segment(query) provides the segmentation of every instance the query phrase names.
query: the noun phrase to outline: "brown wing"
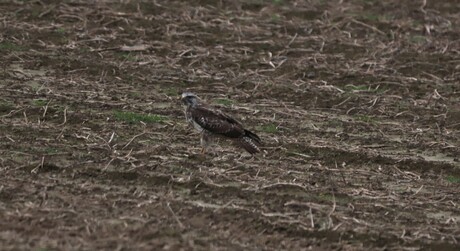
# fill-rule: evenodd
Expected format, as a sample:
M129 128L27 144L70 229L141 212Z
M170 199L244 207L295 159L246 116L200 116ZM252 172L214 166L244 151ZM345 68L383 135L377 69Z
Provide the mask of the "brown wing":
M239 122L218 110L213 110L208 108L204 106L195 106L190 109L192 119L204 129L216 134L219 134L231 138L237 138L242 137L245 133L243 126Z

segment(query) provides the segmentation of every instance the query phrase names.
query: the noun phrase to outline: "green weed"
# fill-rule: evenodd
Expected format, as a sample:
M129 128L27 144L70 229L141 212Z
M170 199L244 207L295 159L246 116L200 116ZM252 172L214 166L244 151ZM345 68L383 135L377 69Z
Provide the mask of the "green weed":
M362 17L367 20L372 21L377 21L381 18L377 15L372 13L366 13L368 14L364 14Z
M126 95L128 95L128 97L133 98L137 98L141 96L142 95L138 92L132 91L134 92L130 92Z
M361 121L367 123L376 123L376 119L373 117L366 115L356 115L355 118L355 120Z
M359 85L347 84L344 89L350 92L361 92L378 93L382 93L388 90L387 88L381 88L383 87L376 88L375 86L375 88L368 85L362 84L364 85Z
M0 101L0 114L3 113L7 113L14 109L14 105L11 103L7 101L1 100Z
M325 201L334 202L334 201L338 204L346 204L352 202L352 198L346 196L340 195L324 194L320 194L319 196L318 194L318 198Z
M163 92L168 96L174 96L179 95L179 94L178 90L174 87L170 87L165 89L164 90Z
M276 22L280 21L281 17L280 15L276 14L272 14L271 16L271 20L274 22Z
M65 28L61 27L58 28L54 31L59 34L64 35L66 32Z
M369 86L365 85L357 85L349 84L345 86L345 89L351 91L365 91L369 90Z
M455 183L460 184L460 177L455 177L457 176L449 175L451 176L447 176L446 179L447 181L451 183Z
M423 23L417 19L413 19L412 22L412 27L415 27L413 28L418 27L419 27L423 25Z
M118 59L119 57L120 59L133 62L136 61L136 58L133 53L127 52L117 52Z
M425 43L427 40L428 39L424 36L419 35L415 35L410 37L410 41L413 43Z
M48 102L48 100L44 99L34 99L33 101L32 99L32 104L37 107L41 107L45 106Z
M114 111L114 116L116 120L123 121L131 123L137 123L143 121L141 122L148 123L160 123L166 120L166 116L156 115L144 114L140 114L132 112Z
M226 106L229 106L233 104L233 101L229 99L221 98L223 99L217 99L216 98L215 103Z
M278 127L274 124L265 124L267 125L260 126L259 129L261 131L268 133L277 133L278 131Z
M91 51L89 48L81 46L82 47L78 47L80 48L78 49L81 54L90 53Z
M21 51L25 49L24 47L7 41L3 41L5 42L0 43L0 51Z
M49 147L47 148L45 148L44 151L48 154L55 154L59 152L59 150L55 148Z
M340 120L335 118L333 118L327 121L327 123L328 127L332 127L337 128L343 127L344 125L343 121Z

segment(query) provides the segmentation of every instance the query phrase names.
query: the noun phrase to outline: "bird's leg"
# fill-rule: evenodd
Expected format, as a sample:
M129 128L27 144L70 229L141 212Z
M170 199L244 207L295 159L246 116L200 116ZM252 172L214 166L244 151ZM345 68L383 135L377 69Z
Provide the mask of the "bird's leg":
M201 154L205 154L208 146L209 140L209 136L204 130L201 134L201 138L200 141L202 149L201 150Z
M215 148L214 146L215 142L214 141L214 137L210 132L206 131L202 131L201 135L201 139L200 139L202 150L201 149L201 154L206 154L208 153L212 155L212 156L216 156L218 154L215 152Z

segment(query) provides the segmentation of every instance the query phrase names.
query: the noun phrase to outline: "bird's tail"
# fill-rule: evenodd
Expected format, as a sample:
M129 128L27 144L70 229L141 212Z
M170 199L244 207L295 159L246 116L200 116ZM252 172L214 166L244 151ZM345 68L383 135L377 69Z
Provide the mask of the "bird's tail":
M251 154L256 154L254 153L260 152L260 150L259 146L262 145L261 139L255 134L247 130L244 130L245 134L243 137L239 138L239 144L247 151Z

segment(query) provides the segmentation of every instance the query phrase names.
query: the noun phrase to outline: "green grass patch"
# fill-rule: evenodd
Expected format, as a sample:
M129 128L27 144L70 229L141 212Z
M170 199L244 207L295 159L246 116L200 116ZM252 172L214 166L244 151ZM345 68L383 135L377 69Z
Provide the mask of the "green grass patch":
M357 85L349 84L345 86L345 89L349 91L365 91L369 90L369 86L365 85Z
M308 159L312 158L311 157L310 155L299 152L289 151L288 151L285 153L289 156L298 156Z
M319 199L325 201L334 202L334 199L337 204L346 204L352 202L353 200L352 198L344 195L339 195L325 194L321 194L317 196Z
M41 107L45 106L48 102L48 100L44 99L34 99L33 101L32 99L32 103L34 106Z
M394 15L384 14L371 12L361 11L359 12L354 12L350 13L351 16L356 19L361 21L375 23L383 22L386 23L392 21L394 21L395 17Z
M164 94L166 94L168 96L175 96L179 95L179 94L178 90L174 87L169 87L163 90Z
M380 88L375 87L375 88L365 84L359 85L348 84L346 85L345 85L344 89L349 92L361 92L378 93L382 93L388 90L387 88L379 87Z
M141 94L138 92L136 92L132 91L134 92L130 92L126 95L128 95L128 97L133 98L137 98L141 97Z
M281 20L281 16L278 14L272 14L271 17L271 21L274 22L279 22Z
M40 247L42 248L38 248L37 251L50 251L53 249L44 248L46 247Z
M448 182L453 183L460 184L460 177L452 176L454 175L450 175L446 177L446 179Z
M80 48L78 49L81 54L90 53L91 51L89 48L81 46L82 47L78 47Z
M329 128L330 127L339 128L344 126L344 122L338 119L334 118L331 119L326 122Z
M65 28L61 27L58 28L54 31L59 34L64 35L66 32Z
M12 110L14 109L14 104L11 103L7 101L1 100L0 101L0 114L4 113L8 113Z
M144 114L140 114L132 112L114 111L114 116L116 120L123 121L131 123L136 123L140 122L149 123L160 123L168 119L164 116L158 115Z
M221 105L228 106L232 105L234 102L232 100L223 98L221 99L216 99L214 102Z
M55 148L49 147L47 148L45 148L44 151L48 154L55 154L59 152L59 150Z
M417 19L413 19L411 23L411 26L415 28L418 27L423 26L423 23L419 20Z
M384 22L388 22L393 21L395 20L395 16L393 15L387 14L383 14L385 15L380 15L379 17L379 21Z
M274 124L265 124L267 125L260 126L258 129L261 131L268 133L277 133L278 131L278 127Z
M424 36L419 35L415 35L410 37L410 41L413 43L417 43L418 44L427 42L427 38Z
M24 47L7 41L3 41L5 42L0 43L0 51L21 51L25 49Z
M375 123L378 121L375 118L367 115L356 115L355 118L355 120L367 123Z
M134 54L130 52L117 52L117 54L118 58L124 60L133 62L137 61L137 60Z
M379 15L377 15L373 13L367 13L362 16L365 20L374 21L379 21L380 19Z

